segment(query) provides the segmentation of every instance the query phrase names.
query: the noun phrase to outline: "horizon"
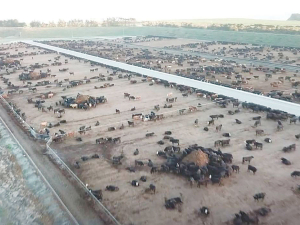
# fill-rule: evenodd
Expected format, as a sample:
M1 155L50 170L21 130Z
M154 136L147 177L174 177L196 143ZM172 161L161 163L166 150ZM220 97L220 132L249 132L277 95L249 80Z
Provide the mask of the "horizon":
M107 18L115 17L126 18L134 18L138 21L151 21L174 20L194 20L227 19L239 19L285 21L293 14L300 12L295 12L295 9L300 9L300 1L292 0L286 0L284 5L275 2L254 0L246 8L237 0L229 0L225 2L220 0L212 2L206 2L202 3L194 0L187 0L184 5L180 4L176 4L172 1L163 1L154 0L149 4L140 5L140 1L134 0L123 1L113 0L103 3L94 2L93 0L87 0L83 4L79 4L69 1L62 1L54 0L43 9L40 5L40 1L36 0L20 1L16 2L4 2L4 8L9 10L3 10L0 15L0 20L16 19L22 22L29 23L32 21L40 21L45 23L50 22L55 22L61 19L67 21L74 19L85 20L92 20L101 21ZM271 5L273 10L268 10Z

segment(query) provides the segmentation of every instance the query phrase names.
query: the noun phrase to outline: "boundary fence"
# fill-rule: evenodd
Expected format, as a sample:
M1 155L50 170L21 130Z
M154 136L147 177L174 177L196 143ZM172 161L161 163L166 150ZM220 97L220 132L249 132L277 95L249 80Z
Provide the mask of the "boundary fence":
M39 140L45 140L46 142L46 148L48 152L49 156L55 163L59 165L59 167L62 171L66 173L77 186L84 196L89 196L91 201L93 202L94 209L98 212L100 213L101 219L103 219L106 225L107 224L112 224L121 225L119 222L103 204L95 197L84 183L79 179L77 175L72 172L72 171L56 153L50 146L52 142L52 137L42 135L38 133L22 118L6 100L1 94L0 98L2 102L6 105L10 112L12 112L14 116L22 126L25 129L36 139Z

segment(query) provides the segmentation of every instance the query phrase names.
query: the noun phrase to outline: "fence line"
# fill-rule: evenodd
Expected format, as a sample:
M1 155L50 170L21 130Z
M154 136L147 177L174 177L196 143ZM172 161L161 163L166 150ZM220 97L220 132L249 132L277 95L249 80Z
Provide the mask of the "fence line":
M46 149L50 152L52 156L54 156L57 161L61 163L65 170L70 174L73 179L77 181L79 185L86 192L84 193L88 193L91 198L97 206L99 206L102 211L107 215L111 222L112 222L117 225L121 225L118 221L102 203L94 196L83 182L79 179L77 175L73 173L73 172L64 162L55 152L50 146L52 142L52 137L46 138L42 138L43 136L37 133L29 124L25 122L21 116L17 113L15 111L13 107L4 99L2 95L0 95L0 98L2 101L10 110L16 117L24 128L28 129L31 135L36 139L41 139L45 140L48 139L46 143Z

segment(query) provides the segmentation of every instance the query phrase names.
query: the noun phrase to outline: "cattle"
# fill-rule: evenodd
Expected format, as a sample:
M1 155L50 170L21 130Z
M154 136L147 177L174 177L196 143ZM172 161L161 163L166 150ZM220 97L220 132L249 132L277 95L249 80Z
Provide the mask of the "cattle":
M142 161L136 160L135 161L135 166L144 166L144 163Z
M132 180L131 183L132 186L137 187L139 186L139 182L136 180Z
M139 150L137 149L136 149L133 154L136 155L140 154L139 153Z
M211 180L212 184L217 184L221 185L222 177L220 176L211 176Z
M135 172L135 168L133 167L127 167L126 170L128 170L130 172Z
M144 136L149 137L154 136L154 132L149 132L151 133L146 133L146 135Z
M261 118L261 116L256 116L258 117L254 117L251 119L256 120L260 120Z
M229 133L223 133L222 136L227 137L231 137L231 134Z
M115 131L116 129L116 127L110 127L109 126L108 131Z
M141 176L140 180L143 182L146 182L147 181L147 177L145 176Z
M102 191L103 190L95 190L95 191L90 189L89 190L98 200L102 201L103 196Z
M130 126L134 126L134 122L132 121L127 121L129 126L130 128Z
M255 201L258 201L260 199L263 201L265 197L266 194L264 193L258 193L253 196L253 197Z
M165 198L165 207L168 209L175 209L175 208L177 204L181 204L183 203L180 197L177 197L169 199Z
M193 187L195 181L193 177L190 177L189 180L191 188L192 187Z
M157 173L157 167L152 167L150 171L151 174L155 173L156 171Z
M170 138L170 142L172 142L172 144L177 143L179 146L179 139Z
M236 172L237 173L239 173L239 168L240 170L239 166L235 165L232 165L232 170Z
M170 131L165 131L165 133L163 134L167 135L171 135L173 133Z
M205 128L202 130L207 131L209 130L208 127L203 127Z
M255 213L261 216L265 216L269 214L271 211L271 209L270 208L262 207L262 208L257 209L259 210L255 210Z
M212 120L220 118L219 117L219 115L210 115L210 117Z
M214 125L214 120L213 119L207 122L207 123L210 127L210 125Z
M204 185L206 188L209 180L210 179L203 178L205 179L201 179L197 181L197 187L200 188L202 184L203 185Z
M204 206L200 209L200 213L206 215L204 216L208 216L210 213L209 209L207 207Z
M120 114L120 110L118 109L116 109L116 114Z
M119 191L119 188L117 186L110 185L106 186L106 189L104 190L114 192L115 191Z
M165 152L161 151L157 151L156 155L157 153L157 156L160 156L164 158L167 158L167 156Z
M256 175L254 174L258 171L257 170L254 166L250 165L248 165L248 172L251 171L252 171L254 175Z
M237 124L241 124L243 122L239 121L241 120L235 119Z
M164 141L161 140L157 142L157 144L162 145L164 145Z
M240 211L241 217L240 217L242 221L243 222L248 224L251 223L255 223L255 222L251 217L250 219L249 215L242 211Z
M291 162L285 158L281 158L281 162L286 165L291 165Z
M246 163L248 160L249 164L254 157L253 156L249 156L247 157L243 157L242 160L243 165L245 161Z
M216 130L217 132L221 131L222 127L222 123L221 125L216 126Z
M246 149L250 151L254 149L253 148L252 145L248 144L246 144Z
M291 174L292 177L295 177L300 176L300 171L293 171Z
M222 147L226 146L230 144L230 139L226 140L219 140L219 145L223 146Z
M248 144L254 144L256 141L253 139L249 140L246 140L245 143Z
M271 138L266 138L263 140L267 143L272 143L272 142Z
M180 109L179 111L179 115L182 115L186 109Z
M297 118L291 118L290 120L290 124L294 123L295 125L297 121Z
M87 161L89 158L87 156L83 156L81 157L82 161Z
M263 146L263 144L258 142L255 142L254 145L256 149L259 148L262 150Z
M151 191L155 194L156 193L156 189L155 185L151 184L149 185L150 191Z
M299 139L300 138L300 134L298 134L294 136L296 137L294 138Z
M261 125L261 121L259 120L257 120L256 122L255 120L254 127L258 127L256 126Z
M286 147L285 147L282 149L284 153L285 152L289 152L297 150L296 149L296 144L291 144L293 145L290 145Z
M101 157L97 154L95 154L90 157L96 159L94 158L99 158Z
M148 159L148 164L146 164L150 167L153 167L154 166L152 161L150 160L152 159Z
M256 136L259 135L260 135L264 134L264 130L256 130Z
M119 142L117 143L121 143L121 137L116 137L118 138L113 138L113 142L115 143Z

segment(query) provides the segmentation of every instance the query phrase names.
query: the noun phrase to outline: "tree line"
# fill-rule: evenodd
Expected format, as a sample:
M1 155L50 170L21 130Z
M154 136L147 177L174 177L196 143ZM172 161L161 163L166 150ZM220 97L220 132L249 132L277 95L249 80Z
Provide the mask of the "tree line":
M15 19L12 19L8 20L0 20L0 27L25 27L26 25L27 24L23 22L19 22L19 21Z
M132 18L120 18L115 17L111 18L108 18L101 22L100 22L93 20L85 20L75 19L67 21L63 20L59 20L56 22L52 21L48 22L47 23L36 20L32 21L28 24L19 21L14 19L10 20L0 20L0 27L24 27L28 26L33 27L96 27L103 26L108 27L129 26L135 26L136 24L136 19Z

